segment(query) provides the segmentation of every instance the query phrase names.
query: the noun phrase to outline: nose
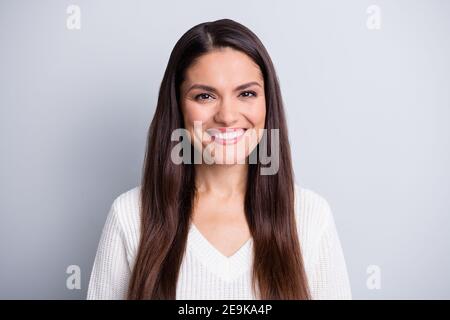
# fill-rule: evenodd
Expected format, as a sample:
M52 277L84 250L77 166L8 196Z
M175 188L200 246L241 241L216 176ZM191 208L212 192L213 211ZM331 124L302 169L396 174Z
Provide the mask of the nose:
M218 123L222 124L224 126L230 126L236 122L238 118L238 111L229 98L223 98L218 106L217 112L216 112L214 116L214 120Z

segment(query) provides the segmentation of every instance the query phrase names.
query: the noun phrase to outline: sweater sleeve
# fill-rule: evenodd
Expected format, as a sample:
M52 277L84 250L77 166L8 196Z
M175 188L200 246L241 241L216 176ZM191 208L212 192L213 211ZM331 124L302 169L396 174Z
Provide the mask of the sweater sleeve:
M119 218L117 210L114 203L111 207L102 231L95 258L90 278L87 295L87 300L113 300L126 299L129 278L131 273L127 258L124 233Z
M351 300L352 296L350 284L343 252L331 209L327 201L325 200L324 210L325 214L325 222L319 237L319 241L313 267L310 286L312 298L314 300Z

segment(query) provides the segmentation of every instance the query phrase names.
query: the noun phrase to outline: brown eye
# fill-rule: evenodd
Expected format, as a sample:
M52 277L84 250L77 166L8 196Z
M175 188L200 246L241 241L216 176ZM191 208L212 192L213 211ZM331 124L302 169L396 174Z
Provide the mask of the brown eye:
M257 96L256 92L252 91L245 91L240 94L243 95L245 97L255 97Z
M212 98L212 96L206 93L202 93L200 94L199 94L195 96L195 100L209 100L207 99Z

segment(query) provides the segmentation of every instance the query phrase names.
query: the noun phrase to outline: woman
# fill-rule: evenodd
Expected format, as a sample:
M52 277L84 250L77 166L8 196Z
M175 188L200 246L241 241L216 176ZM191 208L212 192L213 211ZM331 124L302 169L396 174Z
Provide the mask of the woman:
M141 185L122 194L113 202L101 237L88 288L88 299L351 299L351 292L343 253L329 204L323 197L311 190L299 187L294 181L286 123L278 80L271 60L261 41L246 27L229 18L197 25L186 32L174 46L161 84L156 111L150 127ZM180 149L174 134L180 128L185 130L189 148ZM271 170L265 172L268 153L278 162ZM181 149L184 161L176 157Z

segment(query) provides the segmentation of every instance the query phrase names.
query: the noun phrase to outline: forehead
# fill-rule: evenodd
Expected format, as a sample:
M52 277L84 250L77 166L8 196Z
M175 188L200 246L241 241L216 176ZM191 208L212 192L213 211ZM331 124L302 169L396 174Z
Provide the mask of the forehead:
M191 83L199 83L206 84L220 88L225 88L229 86L236 86L246 82L254 81L258 81L263 85L263 79L261 71L258 65L248 56L243 52L230 48L221 48L212 51L199 57L186 71L186 84Z

